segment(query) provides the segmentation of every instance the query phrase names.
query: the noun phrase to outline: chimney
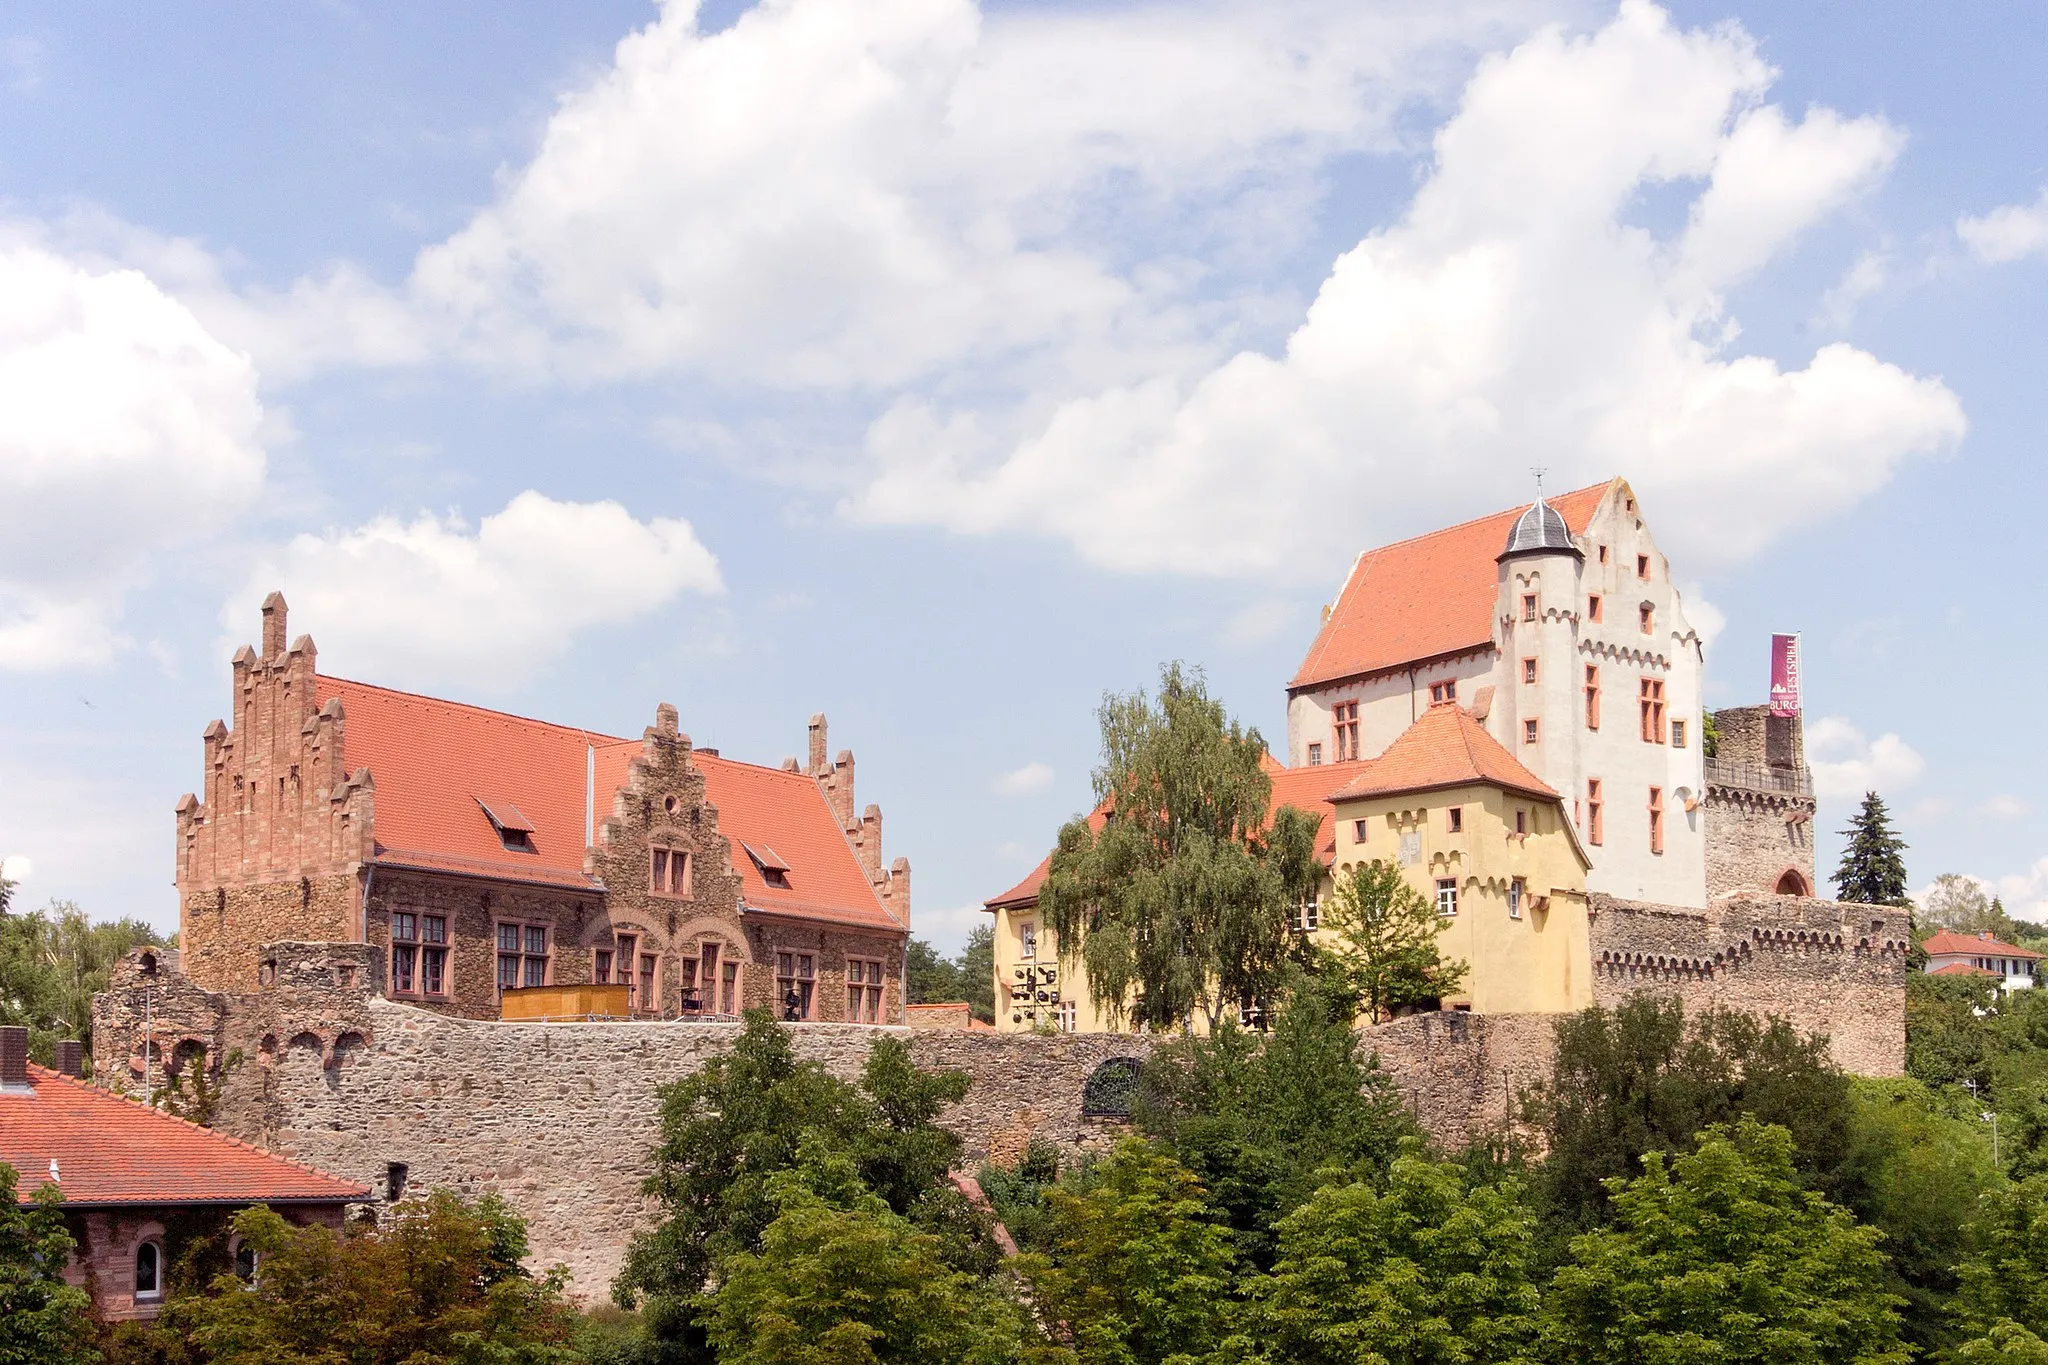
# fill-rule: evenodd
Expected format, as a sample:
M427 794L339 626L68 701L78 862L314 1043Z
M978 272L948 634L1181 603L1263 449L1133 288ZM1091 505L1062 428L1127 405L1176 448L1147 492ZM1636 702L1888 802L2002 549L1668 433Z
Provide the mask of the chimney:
M66 1076L83 1079L83 1043L77 1040L62 1040L55 1045L57 1070Z
M827 723L824 713L817 713L811 717L808 727L808 774L814 776L822 775L826 769L827 741Z
M264 600L261 610L263 626L262 645L262 657L265 661L281 657L286 651L287 627L287 605L281 593L273 591Z
M31 1091L27 1072L28 1054L28 1030L21 1026L0 1026L0 1093L10 1092L19 1093Z

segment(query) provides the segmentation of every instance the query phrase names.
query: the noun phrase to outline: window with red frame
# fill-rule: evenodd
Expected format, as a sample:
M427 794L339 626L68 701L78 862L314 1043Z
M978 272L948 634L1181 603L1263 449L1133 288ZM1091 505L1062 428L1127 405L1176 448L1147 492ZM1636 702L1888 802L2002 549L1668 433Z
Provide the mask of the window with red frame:
M1600 623L1603 619L1603 599L1598 595L1591 595L1588 599L1588 605L1587 618L1590 623Z
M691 859L688 851L654 848L651 852L650 889L654 894L688 898L691 894Z
M815 956L809 953L777 952L776 957L777 991L776 1003L780 1017L807 1020L813 1017L815 981Z
M1533 718L1523 720L1523 743L1528 744L1538 743L1539 729L1539 721Z
M640 1008L634 969L639 938L634 934L620 933L615 936L617 982L626 986L629 1011Z
M1646 554L1638 554L1636 558L1637 577L1642 580L1648 580L1650 576L1650 557Z
M1649 791L1648 809L1650 846L1650 853L1660 855L1664 850L1664 813L1663 794L1661 788L1651 787Z
M1463 827L1462 814L1462 807L1454 807L1447 808L1447 831L1453 833L1462 832Z
M1533 622L1537 620L1538 612L1538 597L1533 594L1526 594L1522 599L1523 615L1522 619L1526 622Z
M543 926L500 922L496 927L497 943L497 983L500 990L547 985L549 928Z
M1663 681L1646 677L1640 679L1639 704L1640 736L1643 742L1662 744L1665 739L1665 702Z
M1457 686L1456 679L1439 681L1431 685L1430 694L1432 704L1448 702L1455 702L1457 698Z
M1588 844L1597 846L1603 844L1603 805L1601 780L1589 778L1587 782L1586 805L1587 818L1585 827Z
M1538 680L1538 660L1533 657L1525 657L1522 661L1522 679L1525 684L1535 684Z
M391 991L395 994L415 994L438 997L447 994L447 939L446 916L394 912L391 917Z
M1588 664L1585 668L1585 683L1584 687L1586 728L1597 731L1600 727L1600 684L1599 667Z
M881 960L849 957L846 961L847 1017L850 1022L880 1023L883 998L883 964Z
M1333 709L1335 749L1335 761L1340 762L1357 759L1359 755L1359 702L1351 701L1337 704Z
M1646 635L1654 633L1654 608L1651 604L1645 603L1639 606L1639 622L1641 633Z

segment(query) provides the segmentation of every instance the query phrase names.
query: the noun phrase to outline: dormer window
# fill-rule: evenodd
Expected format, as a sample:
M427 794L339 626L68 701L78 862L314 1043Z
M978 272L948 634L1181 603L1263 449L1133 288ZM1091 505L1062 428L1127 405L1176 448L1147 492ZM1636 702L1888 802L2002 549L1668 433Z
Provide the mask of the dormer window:
M771 848L743 843L742 846L753 862L767 887L782 890L790 889L789 867Z
M500 838L502 847L507 851L531 854L537 852L533 839L534 826L513 803L501 800L486 800L478 796L477 802Z
M1457 685L1455 680L1447 680L1431 684L1430 697L1433 704L1449 702L1455 702L1457 698Z

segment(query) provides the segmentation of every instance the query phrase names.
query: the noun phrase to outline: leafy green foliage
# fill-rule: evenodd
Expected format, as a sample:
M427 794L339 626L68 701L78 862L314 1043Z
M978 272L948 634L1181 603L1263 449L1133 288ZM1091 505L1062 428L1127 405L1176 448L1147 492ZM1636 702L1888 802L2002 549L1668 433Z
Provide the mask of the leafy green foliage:
M1437 946L1443 921L1432 904L1411 887L1394 863L1376 860L1355 865L1349 873L1339 877L1321 916L1328 946L1321 949L1320 972L1346 983L1369 1021L1384 1020L1401 1006L1434 1002L1453 992L1469 970L1465 964L1444 961Z
M1319 816L1285 807L1268 820L1271 783L1262 767L1264 739L1227 718L1221 703L1209 698L1201 672L1175 663L1162 668L1157 703L1143 692L1106 697L1099 711L1103 760L1093 776L1096 794L1112 815L1099 834L1081 817L1062 827L1038 903L1068 962L1080 961L1094 996L1113 1015L1152 1028L1185 1025L1199 1010L1213 1028L1243 1000L1269 995L1292 951L1291 917L1320 874L1312 850Z
M1885 804L1875 791L1867 792L1860 809L1843 835L1847 841L1834 880L1840 900L1910 908L1912 903L1907 894L1907 874L1902 855L1908 846L1892 827Z
M2048 1176L2037 1176L1996 1190L1980 1198L1976 1251L1961 1267L1960 1315L1973 1336L1989 1337L2005 1324L2022 1330L2034 1340L2025 1348L2036 1349L2041 1339L2048 1338ZM2015 1332L2006 1331L2002 1349L2011 1354L2024 1341Z
M1812 1187L1831 1192L1840 1184L1849 1149L1850 1096L1848 1082L1830 1060L1824 1039L1803 1036L1782 1020L1758 1021L1749 1015L1709 1010L1688 1020L1680 1003L1638 994L1612 1011L1596 1007L1559 1020L1554 1077L1531 1096L1530 1115L1544 1130L1547 1152L1542 1185L1549 1204L1570 1226L1589 1227L1606 1219L1610 1180L1636 1176L1647 1154L1686 1152L1701 1129L1746 1115L1787 1128L1796 1139L1799 1170Z
M1041 1139L1033 1139L1014 1170L986 1162L977 1174L977 1181L997 1218L1010 1233L1018 1246L1027 1250L1045 1248L1049 1236L1050 1214L1046 1195L1060 1178L1061 1164L1059 1149Z
M962 1000L958 966L925 940L912 938L906 952L906 973L910 1003L941 1003Z
M204 1291L172 1298L151 1333L168 1356L238 1365L290 1361L359 1365L468 1365L568 1365L577 1318L564 1295L565 1271L532 1277L520 1266L527 1249L524 1223L492 1194L470 1203L443 1189L393 1207L380 1228L345 1236L323 1227L296 1227L268 1208L252 1207L235 1216L233 1228L256 1251L260 1271L251 1285L224 1269Z
M928 942L911 939L907 954L909 1000L913 1003L969 1002L975 1017L987 1022L994 1022L993 925L977 925L971 932L957 959L948 959Z
M1365 1182L1323 1187L1279 1224L1279 1258L1270 1273L1253 1279L1222 1358L1251 1365L1434 1365L1438 1362L1519 1362L1531 1360L1542 1293L1532 1273L1535 1217L1517 1181L1471 1187L1456 1164L1428 1162L1414 1143L1391 1167L1384 1192Z
M84 1041L87 1058L91 1055L91 1008L93 996L107 987L112 967L133 947L160 942L151 927L132 918L95 925L74 903L54 902L44 910L26 915L0 914L0 1024L24 1026L30 1030L31 1055L41 1064L54 1066L54 1044L62 1038Z
M60 1273L75 1247L60 1211L61 1195L57 1187L45 1183L27 1206L19 1203L17 1170L0 1161L0 1361L22 1365L89 1365L99 1357L90 1347L89 1301L85 1292L66 1283Z
M1685 1361L1692 1365L1904 1365L1910 1356L1899 1340L1895 1299L1885 1291L1878 1233L1857 1225L1853 1216L1799 1185L1790 1133L1745 1116L1733 1131L1717 1127L1704 1134L1697 1150L1667 1164L1663 1152L1650 1152L1642 1176L1610 1186L1617 1225L1575 1238L1570 1262L1557 1272L1545 1307L1545 1333L1552 1355L1584 1365Z
M1220 1342L1233 1268L1230 1235L1211 1221L1206 1195L1198 1180L1168 1154L1134 1138L1120 1142L1110 1158L1050 1192L1050 1253L1022 1258L1036 1300L1048 1320L1065 1325L1078 1357L1091 1365L1154 1365L1204 1354Z
M1271 1260L1274 1225L1326 1179L1377 1178L1397 1153L1401 1139L1415 1131L1393 1087L1374 1061L1359 1055L1348 992L1323 980L1299 979L1264 1039L1227 1023L1207 1037L1184 1038L1157 1050L1146 1064L1136 1117L1137 1125L1160 1140L1203 1184L1215 1218L1231 1227L1245 1263L1264 1265Z
M614 1293L623 1307L647 1296L651 1330L660 1341L695 1342L703 1332L703 1293L722 1263L737 1255L759 1253L767 1229L782 1212L777 1181L808 1155L808 1160L844 1159L861 1183L895 1214L914 1217L967 1260L978 1236L958 1196L942 1185L959 1156L959 1138L932 1122L940 1110L966 1093L965 1074L918 1072L901 1039L877 1040L857 1088L828 1074L818 1063L796 1061L787 1034L762 1011L753 1011L733 1051L662 1091L661 1140L646 1188L663 1205L661 1222L635 1238Z

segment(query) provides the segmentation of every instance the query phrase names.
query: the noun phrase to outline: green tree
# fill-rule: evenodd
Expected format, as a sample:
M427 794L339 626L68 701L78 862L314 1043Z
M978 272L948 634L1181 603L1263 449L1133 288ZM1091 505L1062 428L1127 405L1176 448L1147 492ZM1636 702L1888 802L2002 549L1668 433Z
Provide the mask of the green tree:
M1202 1184L1215 1219L1231 1227L1240 1262L1262 1266L1271 1263L1275 1226L1324 1180L1379 1179L1415 1127L1392 1083L1372 1058L1361 1056L1352 1023L1354 1004L1347 988L1316 978L1298 979L1272 1018L1272 1033L1263 1037L1226 1024L1209 1036L1184 1038L1156 1050L1144 1068L1134 1117L1140 1129L1159 1138Z
M906 954L906 974L909 1002L918 1004L952 1002L964 999L957 966L926 941L914 938L909 942Z
M1252 1365L1405 1365L1532 1361L1541 1295L1532 1274L1535 1218L1517 1181L1471 1187L1457 1165L1427 1161L1416 1144L1393 1164L1384 1193L1364 1182L1323 1187L1280 1224L1280 1257L1270 1273L1253 1279L1222 1358Z
M956 1362L960 1365L1004 1365L1026 1359L1051 1361L1066 1354L1043 1349L1017 1302L988 1281L960 1271L948 1262L938 1238L917 1228L868 1190L845 1158L825 1158L821 1164L778 1173L769 1183L778 1214L764 1231L759 1252L739 1251L722 1261L706 1325L721 1365L878 1365Z
M1146 1026L1186 1025L1199 1010L1213 1028L1243 1000L1269 994L1292 948L1291 917L1320 874L1313 850L1319 816L1285 807L1269 816L1271 784L1264 770L1265 741L1226 716L1221 703L1208 696L1202 672L1176 663L1162 667L1157 701L1142 692L1106 696L1099 712L1103 760L1094 775L1095 794L1111 815L1098 835L1081 816L1063 826L1038 898L1043 919L1056 935L1063 961L1084 967L1092 993L1112 1016Z
M100 1358L91 1348L90 1301L85 1291L65 1283L61 1271L76 1247L61 1213L62 1195L56 1185L45 1183L25 1206L18 1197L18 1174L14 1167L0 1160L0 1360L12 1365L89 1365Z
M1527 1114L1544 1129L1546 1154L1540 1182L1551 1212L1569 1226L1586 1227L1605 1220L1611 1180L1636 1176L1647 1154L1687 1152L1701 1128L1750 1115L1794 1133L1801 1172L1816 1189L1835 1191L1848 1158L1851 1103L1848 1082L1829 1057L1825 1038L1803 1036L1782 1020L1759 1021L1746 1014L1709 1010L1688 1019L1681 1003L1638 994L1611 1011L1597 1007L1560 1019L1556 1026L1557 1052L1551 1078L1532 1092Z
M960 994L955 998L964 999L971 1004L974 1017L989 1023L994 1022L994 925L983 923L971 930L956 962L956 970L960 983Z
M1903 859L1906 843L1892 828L1884 801L1873 790L1867 793L1858 814L1852 818L1849 828L1841 832L1847 840L1834 880L1840 900L1908 908L1913 904L1907 894L1907 875Z
M1136 1138L1127 1138L1100 1164L1050 1192L1052 1251L1022 1258L1022 1267L1045 1319L1064 1325L1081 1361L1117 1365L1153 1365L1199 1357L1219 1344L1234 1265L1229 1233L1211 1221L1204 1190L1196 1178L1169 1155Z
M2048 1360L2048 1256L2048 1176L2037 1176L1990 1192L1979 1200L1975 1252L1960 1268L1959 1314L1967 1333L1976 1339L1956 1354L1959 1360Z
M148 925L131 919L95 924L74 903L60 901L27 915L0 915L0 1023L29 1028L31 1053L41 1064L54 1065L54 1043L62 1038L84 1041L88 1058L91 1054L91 1010L93 997L107 987L113 966L132 948L160 941Z
M819 1063L796 1060L787 1033L763 1011L749 1011L742 1036L731 1052L662 1090L661 1136L645 1191L660 1201L662 1217L654 1228L635 1236L613 1295L624 1308L646 1298L653 1335L688 1352L702 1349L702 1294L723 1261L737 1254L758 1252L766 1229L779 1214L775 1179L798 1165L804 1151L849 1160L864 1185L895 1212L938 1227L958 1227L959 1197L940 1186L959 1155L959 1138L932 1122L940 1108L966 1093L964 1073L921 1073L911 1064L906 1043L884 1038L873 1046L859 1087L830 1076Z
M205 1290L171 1298L152 1333L172 1359L194 1358L222 1365L264 1365L291 1360L341 1365L463 1365L569 1365L577 1315L565 1297L566 1271L532 1277L519 1264L528 1249L524 1223L493 1194L470 1203L443 1189L389 1208L377 1229L342 1235L324 1227L296 1227L268 1208L254 1207L235 1215L234 1229L255 1251L261 1271L251 1284L224 1270Z
M1572 1260L1555 1275L1545 1306L1545 1335L1552 1358L1580 1365L1662 1362L1713 1365L1904 1365L1910 1356L1898 1338L1897 1300L1885 1290L1879 1233L1800 1185L1792 1163L1793 1139L1784 1129L1745 1117L1733 1132L1718 1126L1704 1134L1697 1150L1668 1164L1660 1151L1648 1154L1642 1176L1610 1185L1617 1226L1584 1234L1572 1242Z
M1330 944L1322 950L1329 960L1322 970L1347 982L1370 1021L1384 1020L1400 1007L1436 1001L1455 990L1467 971L1466 964L1445 961L1438 950L1438 936L1443 922L1432 904L1412 888L1394 863L1378 860L1358 864L1338 878L1321 920Z

